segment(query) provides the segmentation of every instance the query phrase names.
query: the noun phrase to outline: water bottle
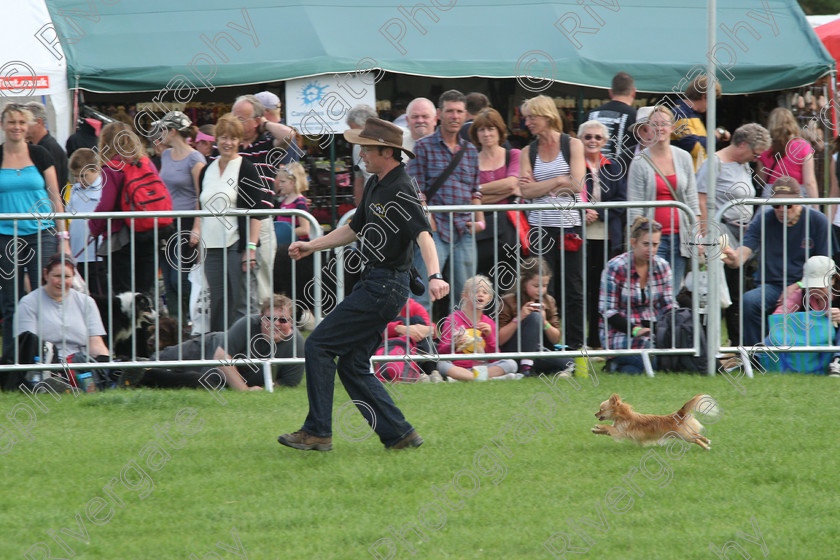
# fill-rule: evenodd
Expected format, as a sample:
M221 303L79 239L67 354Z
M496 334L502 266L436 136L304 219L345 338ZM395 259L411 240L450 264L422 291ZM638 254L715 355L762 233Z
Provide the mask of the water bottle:
M26 374L26 381L34 385L35 385L41 382L43 378L42 374L40 370L30 371ZM40 356L35 356L33 361L36 367L40 366Z

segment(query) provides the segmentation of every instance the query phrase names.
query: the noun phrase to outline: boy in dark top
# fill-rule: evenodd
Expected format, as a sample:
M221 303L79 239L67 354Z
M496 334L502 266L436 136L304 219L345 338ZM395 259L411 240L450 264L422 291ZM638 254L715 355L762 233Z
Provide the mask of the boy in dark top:
M347 262L350 267L364 266L360 281L349 295L328 315L306 340L305 351L309 413L300 431L279 436L278 443L295 449L327 451L332 448L332 408L336 367L341 381L350 397L386 447L392 449L419 447L424 441L406 420L376 376L370 371L369 360L380 342L384 330L403 308L408 297L409 275L416 241L430 275L428 288L433 300L444 297L450 288L442 278L429 224L401 160L401 149L413 158L414 154L402 147L403 130L392 123L376 118L369 118L362 130L346 130L344 135L348 142L360 144L362 157L371 176L366 184L359 207L350 223L312 241L297 241L289 246L289 255L296 260L318 251L342 246L359 239L361 251L356 263Z

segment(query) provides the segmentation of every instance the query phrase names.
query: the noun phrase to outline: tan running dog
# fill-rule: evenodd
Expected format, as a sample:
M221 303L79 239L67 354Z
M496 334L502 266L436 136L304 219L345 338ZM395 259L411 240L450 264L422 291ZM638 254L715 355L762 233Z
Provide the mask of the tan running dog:
M596 434L608 435L617 441L629 439L640 445L658 443L663 436L669 433L674 433L688 443L695 443L709 451L711 441L702 435L704 428L693 414L699 402L710 401L702 414L718 416L720 413L715 400L708 395L698 394L690 400L678 411L671 415L659 415L641 414L634 412L631 406L621 401L619 395L613 394L609 399L602 402L599 411L594 415L601 421L612 420L614 425L598 424L591 431Z

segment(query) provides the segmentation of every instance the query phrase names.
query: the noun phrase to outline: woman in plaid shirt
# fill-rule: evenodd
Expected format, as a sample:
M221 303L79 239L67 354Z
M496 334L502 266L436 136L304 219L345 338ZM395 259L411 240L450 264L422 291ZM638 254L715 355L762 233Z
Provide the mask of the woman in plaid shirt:
M656 316L675 306L672 290L671 269L667 261L656 255L660 242L662 226L657 222L639 215L631 227L630 250L611 259L603 272L599 302L600 321L598 325L603 348L625 349L634 348L650 348L652 344L652 324ZM613 357L609 362L609 370L628 373L642 373L645 369L640 355L625 356Z

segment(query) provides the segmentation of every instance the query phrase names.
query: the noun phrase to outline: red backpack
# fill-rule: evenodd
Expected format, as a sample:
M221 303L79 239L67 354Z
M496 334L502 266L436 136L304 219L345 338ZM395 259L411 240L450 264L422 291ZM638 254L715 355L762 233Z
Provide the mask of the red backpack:
M144 157L138 161L131 163L125 161L113 160L107 164L110 168L123 172L125 176L122 192L119 200L120 210L125 211L141 211L150 212L169 211L173 210L171 197L166 186L155 171L149 159ZM173 222L173 217L162 217L157 219L153 218L134 218L125 221L137 232L144 232L154 229L156 221L158 229L168 226Z

